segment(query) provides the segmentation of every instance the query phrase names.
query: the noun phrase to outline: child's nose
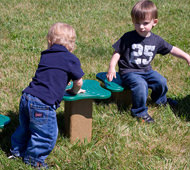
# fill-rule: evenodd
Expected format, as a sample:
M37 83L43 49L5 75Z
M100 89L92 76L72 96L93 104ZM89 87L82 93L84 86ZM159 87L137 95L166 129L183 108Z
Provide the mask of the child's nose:
M141 29L145 27L144 26L143 24L140 24L140 27Z

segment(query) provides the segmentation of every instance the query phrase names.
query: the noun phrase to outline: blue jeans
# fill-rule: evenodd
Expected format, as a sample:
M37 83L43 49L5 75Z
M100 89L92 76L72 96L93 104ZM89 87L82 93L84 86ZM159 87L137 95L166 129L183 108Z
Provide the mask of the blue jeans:
M121 76L124 86L129 87L132 93L132 107L131 111L133 116L140 117L142 117L148 114L148 109L146 105L146 103L148 95L148 88L150 88L152 90L151 97L154 102L159 105L164 104L167 102L166 94L168 90L167 85L167 80L161 75L157 72L152 70L148 72L133 72L127 73Z
M19 109L19 121L20 125L19 126L13 134L11 138L12 149L11 150L12 154L16 156L20 156L23 157L24 162L33 166L36 166L37 162L41 163L45 163L43 162L53 149L55 145L57 138L58 134L58 130L56 114L55 109L56 111L56 107L45 104L39 99L37 97L33 97L32 95L24 93L21 98Z

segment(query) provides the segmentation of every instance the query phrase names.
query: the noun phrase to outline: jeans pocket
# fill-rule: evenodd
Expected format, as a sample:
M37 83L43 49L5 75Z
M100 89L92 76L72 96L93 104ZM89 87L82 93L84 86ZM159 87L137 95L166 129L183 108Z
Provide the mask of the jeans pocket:
M38 125L42 125L47 123L48 121L48 115L50 108L50 107L41 103L30 103L30 122Z

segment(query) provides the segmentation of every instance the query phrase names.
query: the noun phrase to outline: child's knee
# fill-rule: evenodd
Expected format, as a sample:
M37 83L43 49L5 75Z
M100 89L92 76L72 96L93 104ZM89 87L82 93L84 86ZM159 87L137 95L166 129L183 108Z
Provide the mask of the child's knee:
M136 82L131 89L131 90L136 92L136 93L140 92L138 93L145 93L146 95L148 88L147 82L143 81L136 81Z
M167 87L167 79L164 77L162 77L158 79L158 84L163 87Z

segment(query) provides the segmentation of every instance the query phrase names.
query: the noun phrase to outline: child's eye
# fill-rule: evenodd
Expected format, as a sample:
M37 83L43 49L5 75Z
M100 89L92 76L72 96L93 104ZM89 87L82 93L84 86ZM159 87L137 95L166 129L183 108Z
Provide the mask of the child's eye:
M146 22L142 25L148 25L149 23L150 22Z

